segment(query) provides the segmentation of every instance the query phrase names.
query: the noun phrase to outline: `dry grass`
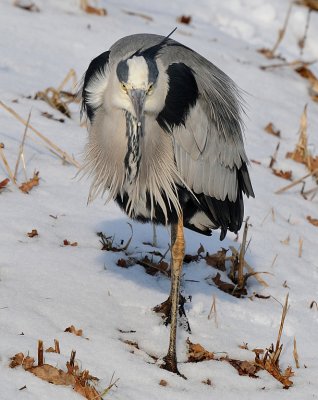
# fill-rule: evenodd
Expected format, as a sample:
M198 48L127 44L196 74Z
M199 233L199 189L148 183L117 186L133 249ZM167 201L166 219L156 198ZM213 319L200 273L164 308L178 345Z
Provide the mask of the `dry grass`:
M0 106L14 117L26 127L34 133L46 144L63 160L73 165L78 168L80 168L80 164L72 157L66 152L64 151L51 140L49 139L43 134L36 129L29 123L25 120L16 112L11 108L1 101L0 102Z

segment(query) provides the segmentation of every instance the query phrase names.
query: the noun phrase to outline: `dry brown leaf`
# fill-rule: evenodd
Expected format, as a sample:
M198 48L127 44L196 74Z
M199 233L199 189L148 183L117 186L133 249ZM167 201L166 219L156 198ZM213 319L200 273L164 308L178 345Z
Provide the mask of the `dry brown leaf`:
M29 193L32 189L34 187L39 185L39 171L35 172L32 178L28 181L23 183L19 187L20 190L25 193Z
M255 359L254 361L255 365L265 370L270 373L273 377L283 384L285 389L287 389L294 384L290 379L294 374L290 366L283 373L279 367L279 357L283 346L279 344L280 335L279 334L275 350L273 343L265 353L263 349L254 349L253 351L255 354ZM287 306L288 296L285 303L284 310L287 310ZM282 315L281 327L282 329L283 317Z
M290 170L286 171L275 169L273 168L272 170L274 174L275 175L284 179L288 180L292 180L292 171Z
M318 219L314 218L310 217L312 216L307 216L306 219L313 225L317 227L318 227Z
M222 248L222 250L220 250L216 253L211 255L207 254L204 258L205 259L207 264L216 268L219 270L224 271L226 270L225 264L226 258L226 254L228 250L229 249Z
M280 371L279 367L273 363L271 359L267 358L265 362L264 359L260 361L259 360L255 360L256 365L270 373L273 377L283 384L284 388L287 389L293 385L293 383L290 379L294 374L291 367L285 368L287 369L283 372Z
M191 16L187 16L183 15L177 18L177 22L184 24L188 24L187 25L191 23L192 19L192 17Z
M243 361L231 359L224 359L227 361L238 371L239 375L246 375L250 377L257 378L259 377L256 374L261 368L258 366L253 362L247 361Z
M265 48L261 48L256 51L258 52L266 57L266 58L271 59L276 58L275 55L274 55L272 50Z
M280 137L280 130L277 129L271 121L270 123L268 123L264 129L267 133L271 134L277 137Z
M17 353L16 355L11 358L11 363L9 364L10 368L14 368L18 366L22 366L25 370L27 370L33 367L35 361L33 357L27 356L25 357L23 353Z
M143 259L134 261L138 264L144 267L147 274L154 275L158 272L161 272L165 274L165 275L169 275L170 271L169 270L169 264L166 262L162 260L158 263L151 261L147 255Z
M201 258L201 254L205 252L204 246L200 243L200 247L198 248L197 253L196 255L185 254L183 262L186 263L195 262L199 261L202 257Z
M290 241L290 235L288 235L286 239L280 241L281 243L285 245L289 245Z
M64 239L63 244L65 246L70 246L74 247L78 246L78 242L71 242L66 239Z
M303 65L295 69L296 72L304 78L308 80L310 81L308 82L314 83L318 80L316 76L314 74L307 66Z
M297 0L296 2L297 4L305 6L312 10L317 11L318 11L318 0Z
M188 361L191 362L198 362L215 359L214 358L214 353L210 352L205 349L199 344L192 343L188 337L187 341L188 347Z
M72 333L73 334L77 336L82 336L83 332L82 329L76 329L72 324L71 326L65 329L64 332Z
M102 8L100 8L94 7L88 4L88 0L81 0L81 6L82 10L86 12L87 13L96 15L103 16L107 15L107 13L106 9Z
M75 383L75 377L72 375L54 367L48 364L44 364L41 366L37 366L29 370L32 373L39 378L53 384L58 385L74 385Z
M56 353L56 349L52 348L54 347L49 347L49 348L45 350L45 352L50 353Z
M128 268L127 261L125 259L121 258L122 259L118 259L116 263L116 265L122 268Z
M15 0L13 4L17 7L27 11L34 12L39 12L40 10L38 6L35 3L31 2L25 3L27 2L21 2L21 0Z
M213 281L219 289L235 297L239 298L243 296L247 295L247 291L244 287L240 289L235 285L234 284L225 282L220 279L221 275L218 272L214 278L212 278Z
M4 180L0 182L0 190L5 188L10 181L11 180L7 178L5 179Z
M101 396L95 388L90 382L98 381L98 378L90 375L88 370L80 371L79 367L75 362L75 351L73 351L71 355L70 361L66 363L67 372L52 366L53 365L46 364L34 366L34 358L27 356L25 358L23 353L19 353L12 357L9 367L14 368L21 365L26 371L30 372L39 378L55 385L61 385L72 386L74 391L77 392L89 400L102 400ZM38 354L40 349L42 351L43 342L39 341ZM54 346L59 347L57 339ZM112 386L117 382L116 381Z
M76 382L73 388L74 391L80 394L84 397L89 400L98 400L102 399L102 398L95 388L92 386L83 386L78 382Z
M27 233L28 237L32 238L39 235L38 234L38 233L36 229L32 229L32 231Z
M168 385L167 381L163 379L161 379L159 383L160 386L164 386L164 387Z

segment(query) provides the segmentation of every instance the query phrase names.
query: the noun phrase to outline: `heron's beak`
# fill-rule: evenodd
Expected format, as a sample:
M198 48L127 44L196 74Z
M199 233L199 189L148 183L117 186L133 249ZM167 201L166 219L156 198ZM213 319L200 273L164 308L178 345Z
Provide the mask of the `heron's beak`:
M142 122L143 111L145 96L146 98L146 91L141 89L132 89L129 91L129 95L133 105L135 112L138 126L141 126Z

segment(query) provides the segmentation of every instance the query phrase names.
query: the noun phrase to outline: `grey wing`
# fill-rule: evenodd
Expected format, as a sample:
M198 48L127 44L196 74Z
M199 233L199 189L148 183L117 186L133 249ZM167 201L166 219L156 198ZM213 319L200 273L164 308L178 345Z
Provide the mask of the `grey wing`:
M223 201L227 198L232 202L236 201L240 191L248 195L254 196L252 187L246 167L248 160L244 148L242 133L243 125L241 115L242 111L241 98L238 88L230 78L206 59L195 52L179 44L174 45L172 40L171 45L163 49L159 56L168 66L167 70L170 82L169 90L174 91L193 92L193 84L197 84L197 96L196 101L190 97L189 107L182 110L185 114L181 123L172 126L176 161L178 169L186 183L193 192L199 194L201 193ZM177 88L173 87L176 83L174 78L177 74L169 76L169 69L172 65L176 69L188 67L188 78L184 76L182 80L182 87ZM175 99L175 104L166 104L165 108L178 109L178 103L179 99ZM169 91L167 99L169 102Z

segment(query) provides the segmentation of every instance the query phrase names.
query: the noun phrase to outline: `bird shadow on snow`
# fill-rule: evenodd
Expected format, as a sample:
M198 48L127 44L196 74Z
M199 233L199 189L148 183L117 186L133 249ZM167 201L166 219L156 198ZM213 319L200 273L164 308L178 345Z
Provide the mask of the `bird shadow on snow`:
M115 264L119 259L131 257L136 257L140 259L146 255L151 259L150 251L159 251L164 255L168 249L170 241L170 229L166 227L160 226L156 226L158 248L145 243L151 242L153 237L153 229L151 224L147 223L145 224L136 222L124 217L110 220L104 220L97 224L96 228L96 232L102 232L108 237L112 237L114 246L119 247L124 246L132 235L132 239L126 251L116 252L107 251L98 256L98 262L102 265L106 265L108 270L117 275L122 279L129 280L139 287L146 287L157 292L162 293L162 301L166 299L170 290L170 279L159 272L153 276L146 273L145 269L139 265L135 265L128 268L122 268ZM209 275L213 277L217 274L218 270L208 265L204 260L183 264L182 294L186 297L198 295L207 297L209 304L214 293L217 294L219 299L223 301L232 303L243 301L221 291L214 285L208 284L206 279ZM185 228L186 254L196 255L201 243L208 254L214 254L223 247L227 249L231 246L238 248L238 243L227 236L222 242L219 239L219 230L213 232L212 236L205 236L189 230ZM170 261L170 251L168 251L164 260L169 263ZM187 303L186 309L191 308L191 303ZM129 223L132 227L132 231L129 225Z

